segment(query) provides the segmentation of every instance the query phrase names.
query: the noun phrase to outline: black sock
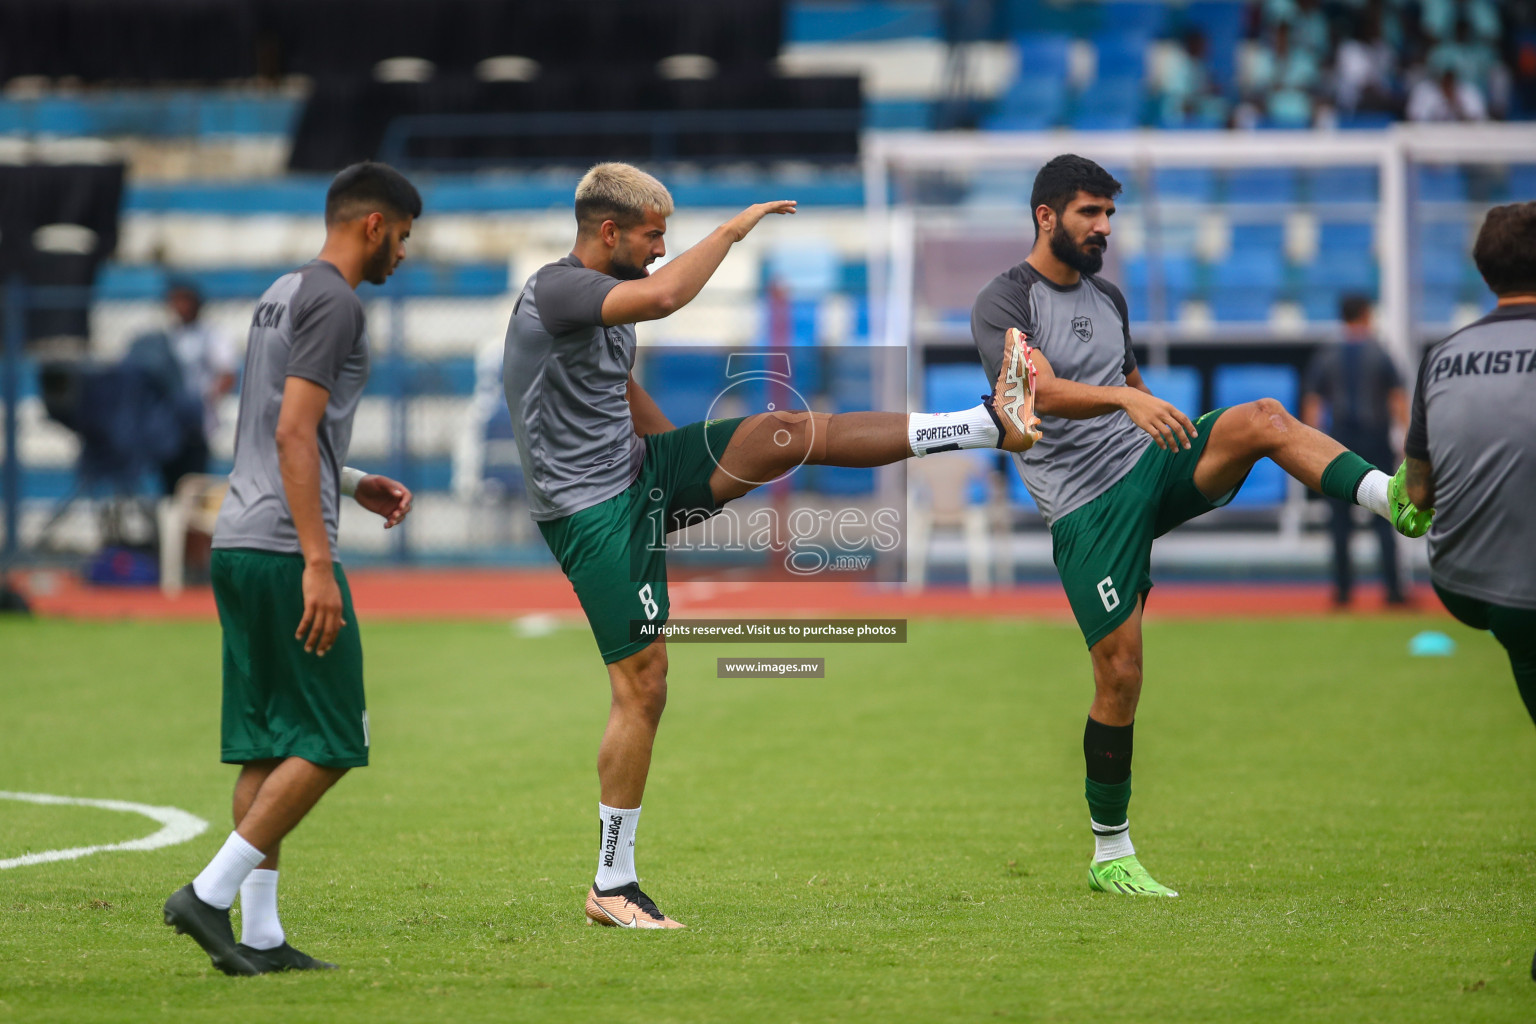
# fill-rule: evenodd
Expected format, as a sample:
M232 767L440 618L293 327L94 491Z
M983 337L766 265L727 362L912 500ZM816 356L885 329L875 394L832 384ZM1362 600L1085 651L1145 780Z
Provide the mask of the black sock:
M1083 740L1087 779L1104 784L1119 784L1129 778L1131 770L1134 723L1123 726L1109 726L1088 717Z
M1102 826L1122 826L1127 820L1127 810L1131 793L1130 780L1134 723L1124 726L1109 726L1088 717L1084 734L1084 751L1086 766L1085 792L1092 820Z

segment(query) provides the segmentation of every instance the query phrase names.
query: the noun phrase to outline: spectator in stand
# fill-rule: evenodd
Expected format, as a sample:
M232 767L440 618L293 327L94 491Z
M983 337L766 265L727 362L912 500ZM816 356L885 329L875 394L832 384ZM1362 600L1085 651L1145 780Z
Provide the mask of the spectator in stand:
M1339 111L1348 114L1364 111L1395 112L1399 109L1398 86L1398 51L1386 39L1380 2L1368 6L1356 20L1351 37L1343 41L1337 49L1333 68L1334 100Z
M218 429L220 402L233 390L238 362L237 347L226 333L200 318L203 303L200 291L191 282L177 281L169 286L166 297L172 321L167 334L171 351L181 372L182 389L202 408L202 430L190 434L179 457L161 467L165 494L170 494L182 474L207 472L210 441Z
M1430 51L1426 64L1430 76L1441 76L1448 70L1454 72L1459 80L1474 85L1487 100L1487 105L1495 112L1501 112L1506 108L1509 91L1509 76L1492 44L1474 34L1471 19L1464 17L1457 22L1454 38L1439 42Z
M1161 125L1166 128L1226 126L1228 112L1228 102L1213 81L1207 69L1207 42L1204 33L1196 27L1188 27L1181 37L1182 49L1172 50L1163 61L1158 82Z
M1308 127L1313 119L1316 95L1321 84L1320 55L1293 43L1290 23L1282 21L1273 26L1270 42L1260 45L1251 52L1243 89L1248 102L1275 124L1291 127Z
M1418 122L1472 122L1488 120L1488 113L1486 103L1480 91L1471 83L1461 80L1454 70L1446 69L1437 77L1424 77L1417 82L1410 92L1407 105L1407 120Z
M1324 429L1324 407L1329 413L1328 433L1379 468L1390 467L1401 461L1392 436L1401 437L1408 421L1408 399L1396 366L1375 339L1370 301L1365 295L1351 294L1341 300L1342 339L1337 343L1323 347L1313 358L1306 371L1300 419L1316 429ZM1349 544L1354 528L1351 503L1330 498L1335 607L1348 607L1354 582ZM1380 544L1380 562L1387 603L1398 607L1407 603L1401 584L1393 528L1386 519L1371 516Z

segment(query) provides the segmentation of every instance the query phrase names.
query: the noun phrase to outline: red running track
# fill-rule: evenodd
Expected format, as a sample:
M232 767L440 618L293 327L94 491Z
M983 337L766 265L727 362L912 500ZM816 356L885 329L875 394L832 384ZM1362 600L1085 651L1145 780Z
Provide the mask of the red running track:
M960 586L938 586L914 593L902 587L852 583L682 582L671 584L672 614L676 618L864 616L894 618L952 617L1010 619L1025 617L1071 619L1065 596L1057 584L1030 584L977 595ZM534 614L579 619L582 613L568 582L557 571L364 569L349 574L356 609L369 619L513 619ZM78 619L212 620L217 616L209 588L191 588L172 600L153 588L91 586L64 572L19 573L13 582L26 594L38 615ZM1176 618L1305 616L1330 612L1331 587L1324 583L1175 583L1156 586L1148 603L1148 618ZM1378 587L1360 587L1354 609L1363 613L1385 611ZM1444 613L1428 587L1415 592L1415 611Z

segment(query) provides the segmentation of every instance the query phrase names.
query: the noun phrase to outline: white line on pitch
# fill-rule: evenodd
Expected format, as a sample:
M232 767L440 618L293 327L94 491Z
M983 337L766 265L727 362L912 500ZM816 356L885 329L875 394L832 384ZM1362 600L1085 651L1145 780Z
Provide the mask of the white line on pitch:
M47 794L0 791L0 799L9 799L45 805L77 805L143 815L161 823L163 827L151 835L138 839L117 843L38 852L0 861L0 870L48 862L75 859L100 852L134 850L151 850L185 842L203 833L209 826L207 821L178 808L166 806L155 806L125 801L67 797Z

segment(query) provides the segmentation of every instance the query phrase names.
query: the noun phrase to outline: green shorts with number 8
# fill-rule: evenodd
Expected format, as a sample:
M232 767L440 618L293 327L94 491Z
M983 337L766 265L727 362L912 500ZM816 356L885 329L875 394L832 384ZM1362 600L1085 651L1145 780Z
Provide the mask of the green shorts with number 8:
M1153 540L1179 525L1232 501L1243 481L1214 501L1205 497L1193 482L1194 471L1216 420L1226 409L1211 410L1196 421L1197 436L1188 450L1167 451L1152 442L1129 472L1101 495L1052 524L1053 558L1078 624L1090 648L1124 622L1136 606L1138 597L1151 589L1150 556Z
M682 521L695 522L719 512L708 483L717 465L712 453L723 452L742 420L735 418L696 423L646 438L646 451L639 476L624 492L564 518L538 523L541 532L578 596L605 663L614 663L647 647L653 639L637 635L643 625L664 625L669 613L665 555L665 536Z

